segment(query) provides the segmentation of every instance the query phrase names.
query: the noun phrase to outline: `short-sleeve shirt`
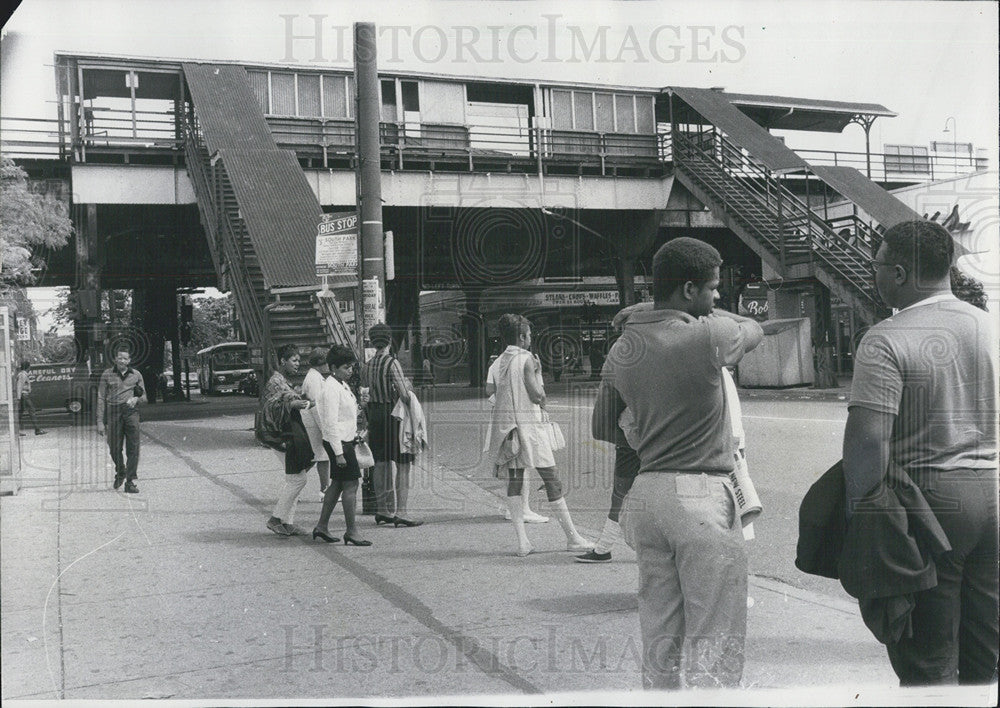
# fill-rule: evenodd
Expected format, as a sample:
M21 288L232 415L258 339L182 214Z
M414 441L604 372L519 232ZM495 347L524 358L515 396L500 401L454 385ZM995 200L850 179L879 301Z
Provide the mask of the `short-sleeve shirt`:
M997 360L997 342L993 324L986 313L949 295L906 308L871 328L865 335L857 349L850 406L896 415L890 438L890 453L893 459L909 473L931 470L942 471L973 468L995 468L997 464Z
M611 348L602 373L602 387L612 386L633 415L636 436L636 449L641 461L640 473L678 471L730 472L733 466L732 428L725 401L720 370L724 366L736 364L743 357L746 333L735 320L723 317L695 318L678 310L652 310L633 313L621 336Z

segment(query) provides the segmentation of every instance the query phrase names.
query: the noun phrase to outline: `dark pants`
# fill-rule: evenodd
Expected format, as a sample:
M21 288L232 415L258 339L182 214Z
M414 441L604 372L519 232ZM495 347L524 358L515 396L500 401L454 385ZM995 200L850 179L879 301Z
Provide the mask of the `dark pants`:
M19 426L23 428L23 419L26 414L29 418L36 433L40 430L37 420L35 407L29 395L22 395L19 400L18 420Z
M626 445L617 445L615 451L615 461L611 502L608 518L615 522L618 522L625 497L632 487L640 468L640 461L636 452L630 447Z
M935 684L985 684L995 679L998 655L998 584L998 491L996 470L959 470L925 480L914 476L954 549L936 560L938 585L915 595L916 605L912 615L913 637L887 646L890 661L903 686Z
M111 457L115 465L115 472L117 477L123 476L129 480L136 479L140 448L140 440L139 415L138 410L124 406L108 407L106 413L106 435ZM125 457L122 450L123 441L125 448Z

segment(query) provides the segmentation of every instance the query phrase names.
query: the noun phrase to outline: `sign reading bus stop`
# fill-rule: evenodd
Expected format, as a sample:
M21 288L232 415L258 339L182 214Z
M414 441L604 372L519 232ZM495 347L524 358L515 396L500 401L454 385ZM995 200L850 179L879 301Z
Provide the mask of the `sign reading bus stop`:
M318 225L316 243L315 259L317 276L357 276L358 266L358 213L342 215L323 214L323 219Z

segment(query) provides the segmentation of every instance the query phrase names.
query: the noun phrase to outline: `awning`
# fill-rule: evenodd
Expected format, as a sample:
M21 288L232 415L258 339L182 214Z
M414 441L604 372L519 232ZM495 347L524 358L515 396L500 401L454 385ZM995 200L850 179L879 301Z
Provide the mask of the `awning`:
M841 132L855 117L862 116L873 119L879 117L896 117L896 113L879 104L833 101L776 96L724 93L728 100L742 112L762 126L769 129L802 130L816 132Z
M902 222L921 219L921 216L893 195L852 167L811 165L814 174L848 200L855 204L886 229Z
M209 154L219 156L231 183L241 216L245 224L267 288L312 286L318 284L315 268L315 237L322 210L293 151L277 149L259 102L252 91L243 67L223 64L209 65L185 63L183 69Z
M804 170L808 167L807 163L781 141L735 107L724 92L707 89L680 87L671 87L670 90L700 115L690 115L690 111L680 116L674 115L677 122L702 122L699 118L721 129L734 143L743 148L770 169L777 172Z

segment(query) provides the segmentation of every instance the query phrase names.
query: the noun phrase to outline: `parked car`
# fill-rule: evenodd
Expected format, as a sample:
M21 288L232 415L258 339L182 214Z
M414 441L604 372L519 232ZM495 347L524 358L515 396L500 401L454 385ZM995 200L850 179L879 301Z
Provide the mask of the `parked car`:
M161 378L161 387L167 390L172 390L174 385L173 371L169 369L163 371ZM198 373L197 371L192 371L187 374L186 380L188 385L192 391L198 391L200 388ZM186 385L182 382L182 388Z

